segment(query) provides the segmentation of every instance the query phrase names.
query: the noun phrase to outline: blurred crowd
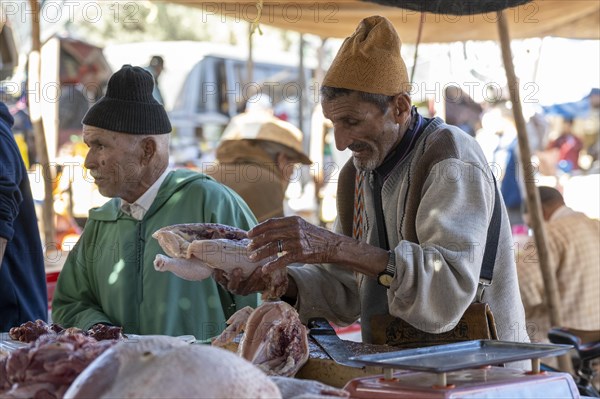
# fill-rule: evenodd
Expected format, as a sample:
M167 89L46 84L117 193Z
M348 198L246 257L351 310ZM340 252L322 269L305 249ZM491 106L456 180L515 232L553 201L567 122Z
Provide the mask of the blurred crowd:
M598 158L600 123L600 91L595 89L581 101L587 103L587 109L580 109L576 112L557 112L555 107L542 107L535 104L524 104L524 116L529 147L532 155L531 161L524 164L519 154L519 143L513 115L511 102L507 100L478 104L471 101L461 100L462 104L446 106L446 113L455 112L454 116L447 115L447 119L453 120L467 132L472 134L480 144L489 163L494 169L496 177L501 181L501 191L513 225L523 224L522 214L524 210L525 198L525 189L524 182L526 178L535 178L537 185L556 187L560 192L564 191L572 177L595 175L600 171L600 162ZM595 217L595 209L578 209ZM469 97L463 92L461 96Z

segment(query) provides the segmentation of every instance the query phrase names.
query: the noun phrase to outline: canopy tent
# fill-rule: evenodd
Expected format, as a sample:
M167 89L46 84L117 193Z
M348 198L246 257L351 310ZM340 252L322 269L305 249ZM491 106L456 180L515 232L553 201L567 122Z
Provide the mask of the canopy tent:
M548 106L544 106L542 107L545 114L561 116L566 119L572 119L580 117L587 117L590 113L595 103L597 108L600 97L600 88L593 88L590 93L578 101L565 103L555 104Z
M362 19L371 15L381 15L391 20L395 26L402 40L406 42L415 42L422 14L417 10L385 6L369 2L356 0L334 0L321 3L313 0L281 1L267 1L262 1L261 24L327 37L343 38L351 34ZM551 36L584 39L600 39L600 2L585 0L537 0L505 10L512 39ZM494 11L481 14L459 15L424 13L424 26L420 41L424 43L433 43L475 40L498 40L497 22L499 18ZM259 1L236 1L208 2L196 0L170 0L170 2L200 8L206 17L219 14L230 20L251 22L257 18ZM464 2L462 14L471 12L469 2ZM411 3L419 3L414 1L402 1L400 6ZM427 1L421 3L431 5L437 2ZM496 3L505 4L509 1L501 1Z

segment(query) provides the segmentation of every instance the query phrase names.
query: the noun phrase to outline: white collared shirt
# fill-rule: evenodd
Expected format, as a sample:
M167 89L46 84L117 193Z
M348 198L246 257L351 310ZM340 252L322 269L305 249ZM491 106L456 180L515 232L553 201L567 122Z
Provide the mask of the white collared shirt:
M157 195L160 187L171 169L167 168L159 177L148 190L133 203L129 203L121 198L121 211L137 220L142 220L145 214L151 206Z

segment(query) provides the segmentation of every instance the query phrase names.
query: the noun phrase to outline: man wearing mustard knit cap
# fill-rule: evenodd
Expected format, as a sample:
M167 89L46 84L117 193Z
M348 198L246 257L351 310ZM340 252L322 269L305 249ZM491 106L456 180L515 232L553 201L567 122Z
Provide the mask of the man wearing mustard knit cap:
M260 273L300 262L306 265L288 267L288 285L285 299L295 305L304 321L318 315L342 326L361 318L363 342L374 343L381 316L399 318L422 331L435 334L451 330L472 302L476 301L483 263L494 263L493 283L484 290L483 300L489 304L494 315L500 340L528 341L513 255L511 232L502 199L496 192L495 181L479 146L468 134L438 118L428 119L420 116L411 104L406 68L400 54L401 41L391 23L383 17L375 16L362 20L354 34L346 39L326 75L321 90L324 115L332 121L337 149L341 151L349 148L354 154L339 174L337 201L338 216L334 232L314 226L297 217L268 220L248 232L256 260L278 253L278 257L246 281L241 281L237 273L227 279L222 273L215 273L215 279L238 294L261 289ZM395 344L406 338L399 331Z
M212 222L248 229L257 224L254 216L242 199L232 191L209 177L187 170L170 171L168 167L170 122L163 106L152 97L153 79L150 73L142 68L125 65L109 79L106 95L90 108L83 120L83 139L90 149L84 161L101 194L113 198L99 208L91 209L83 234L69 255L59 277L53 301L52 316L54 321L66 327L74 326L86 330L96 324L110 324L123 327L123 333L140 334L193 335L198 339L207 339L220 333L233 312L246 306L257 306L257 294L241 297L232 295L210 279L202 281L186 281L172 274L155 271L153 264L156 254L165 254L151 234L164 226L181 223Z

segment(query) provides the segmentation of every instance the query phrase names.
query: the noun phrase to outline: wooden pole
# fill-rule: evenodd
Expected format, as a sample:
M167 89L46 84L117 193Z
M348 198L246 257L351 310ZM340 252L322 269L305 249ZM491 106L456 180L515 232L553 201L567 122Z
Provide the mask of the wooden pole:
M247 79L249 83L253 82L253 77L254 67L253 54L254 50L253 45L253 39L254 31L252 23L249 27L248 42L248 57L246 65L247 67Z
M413 61L413 65L410 78L410 83L413 84L414 82L414 77L416 70L418 58L418 50L420 45L422 34L423 27L425 22L425 13L421 11L421 16L418 31L417 40L416 40L414 56Z
M30 117L34 132L37 159L41 167L41 171L44 182L44 190L45 194L42 211L42 218L44 238L44 249L55 249L54 234L53 187L52 183L53 177L53 171L50 164L44 129L42 122L41 104L44 100L41 94L41 50L40 27L40 13L38 0L29 0L32 11L32 47L30 57L30 70L31 72L28 77L28 102L30 109Z
M298 123L298 128L304 133L306 128L304 118L305 111L306 91L305 67L304 62L304 55L305 43L304 36L301 32L299 35L299 54L298 77L298 83L300 87L300 97L298 100L298 112L299 116ZM304 140L303 147L306 142Z
M325 45L328 38L321 38L321 42L317 50L317 65L315 71L315 79L316 85L310 90L313 97L311 103L315 102L315 107L310 110L311 114L311 120L309 142L309 155L312 162L311 171L315 185L315 203L320 205L321 201L320 192L324 185L324 142L325 134L327 130L324 117L320 111L315 112L316 108L320 106L320 90L325 74L325 70L323 65L325 56Z
M254 67L253 58L253 37L254 33L258 30L259 34L262 35L262 31L260 28L260 21L262 14L263 4L263 0L258 0L255 5L257 9L257 14L255 18L251 22L250 20L248 41L249 53L247 63L248 83L253 81L253 72Z
M558 288L555 275L550 267L553 263L552 255L547 248L547 242L541 209L539 195L534 178L534 169L531 159L531 155L520 98L518 81L514 69L507 22L503 11L498 11L498 26L503 60L505 68L517 133L520 155L520 160L523 166L526 191L526 199L538 253L539 264L542 272L550 319L552 326L562 326L561 314L559 305ZM559 358L560 369L567 371L571 371L571 364L567 354Z

